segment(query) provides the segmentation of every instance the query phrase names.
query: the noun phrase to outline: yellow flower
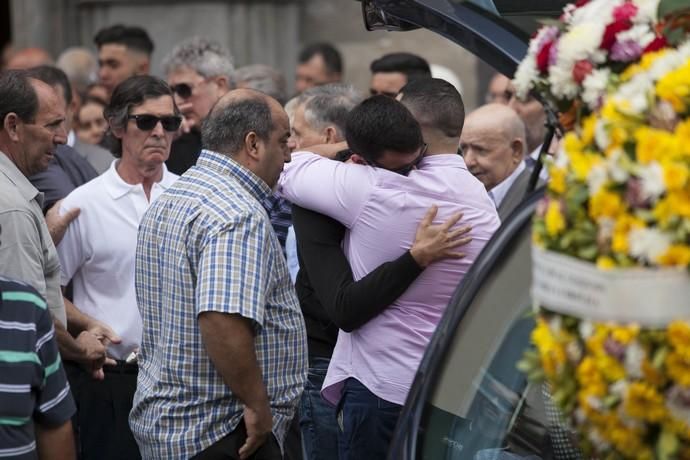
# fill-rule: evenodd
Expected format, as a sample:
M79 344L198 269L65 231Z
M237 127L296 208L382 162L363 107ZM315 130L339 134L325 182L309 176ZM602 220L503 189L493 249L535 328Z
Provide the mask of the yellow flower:
M608 382L615 382L624 378L625 378L626 374L624 367L617 359L605 353L595 356L595 362L598 368Z
M630 325L613 327L611 331L611 337L618 342L624 345L628 345L635 339L638 337L640 329L638 325L634 324L628 324Z
M562 168L554 167L549 170L550 179L549 177L548 185L548 189L559 195L565 194L566 188L566 170Z
M600 397L606 395L606 385L602 375L599 371L594 360L591 356L587 356L578 364L576 371L576 377L578 382L583 389L583 391L589 395Z
M594 139L595 130L598 117L594 113L584 119L582 123L582 127L581 142L585 145L589 145L593 143Z
M677 383L684 386L690 386L690 360L684 359L683 355L675 351L671 351L666 358L665 363L668 375Z
M674 133L676 137L676 141L681 149L681 153L686 157L690 157L690 118L685 120L678 123L675 128Z
M561 212L560 205L558 201L554 200L550 201L544 218L547 234L552 237L559 235L565 228L565 220Z
M645 432L644 427L631 427L623 423L616 414L609 413L604 419L600 427L600 431L604 439L608 441L627 458L653 458L649 449L644 447L642 442Z
M631 230L637 228L642 228L645 226L643 221L633 215L626 213L619 215L615 223L612 236L611 245L611 249L615 252L621 254L628 254L629 242L628 235Z
M584 149L584 145L576 133L572 131L568 131L565 135L563 139L563 146L566 153L570 154L574 152L580 152Z
M635 131L634 135L636 143L636 156L638 161L643 164L647 164L653 161L660 161L665 158L676 156L679 152L680 147L677 141L677 137L670 132L646 126L642 126Z
M665 253L660 256L657 260L658 263L663 266L672 266L687 267L690 263L690 247L682 244L674 244L669 247Z
M666 409L664 403L664 397L652 386L644 382L633 382L628 385L623 402L623 406L627 414L635 418L651 422L660 422L666 415Z
M536 346L540 356L542 367L546 376L552 380L562 368L566 361L567 357L564 347L560 344L552 333L546 321L540 318L535 328L532 332L531 337L532 341Z
M677 161L667 161L661 163L664 182L668 190L681 190L686 184L690 175L688 168L686 165Z
M599 256L596 260L596 266L601 270L608 270L613 269L617 266L615 260L608 256Z
M665 374L652 365L651 361L647 358L644 358L642 362L641 368L643 377L646 382L657 387L661 387L665 385L667 381Z
M639 62L635 64L628 66L625 70L621 75L621 80L626 81L630 79L634 76L650 68L654 61L668 52L668 49L665 48L654 52L650 52L643 54Z
M667 327L667 335L669 343L673 346L675 351L681 355L686 360L690 362L690 324L683 321L674 321Z
M687 108L687 102L690 96L690 59L685 64L670 72L669 72L659 79L656 85L656 93L660 98L669 102L677 112L685 112Z
M666 197L659 200L654 207L652 212L655 219L658 220L662 228L667 225L673 217L678 216L688 218L690 218L690 193L684 190L682 191L670 191Z
M614 192L608 191L605 187L601 187L595 194L590 197L589 204L589 215L593 220L597 220L603 217L615 218L624 211L625 206L620 195Z

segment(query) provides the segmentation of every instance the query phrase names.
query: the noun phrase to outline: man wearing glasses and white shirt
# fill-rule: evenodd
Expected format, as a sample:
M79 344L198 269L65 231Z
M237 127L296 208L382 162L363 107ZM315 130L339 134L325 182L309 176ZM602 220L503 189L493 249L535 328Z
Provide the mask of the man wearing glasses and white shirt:
M139 452L127 422L135 390L138 370L135 357L142 337L142 320L136 303L134 266L138 226L150 204L178 178L164 167L174 134L180 126L181 117L173 99L173 94L166 82L151 76L136 76L128 79L116 87L104 114L109 124L113 155L118 159L99 177L73 191L62 203L61 213L76 207L81 209L80 215L70 226L57 248L62 268L62 285L73 279L75 307L112 327L122 339L121 344L111 344L108 348L109 361L104 368L105 375L103 381L84 379L76 393L79 409L79 432L83 459L97 458L102 459L139 458Z

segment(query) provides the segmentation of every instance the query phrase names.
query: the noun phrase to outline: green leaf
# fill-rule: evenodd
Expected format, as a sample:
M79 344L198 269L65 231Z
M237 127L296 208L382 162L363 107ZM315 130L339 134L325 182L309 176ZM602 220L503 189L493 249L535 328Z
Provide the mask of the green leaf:
M652 365L657 369L661 369L664 363L669 351L668 347L662 345L654 354L652 361Z
M674 15L689 9L688 5L687 0L660 0L658 8L658 17L663 18L669 15L674 14Z
M670 460L674 459L679 448L680 444L678 439L676 435L668 430L664 429L661 433L657 442L656 448L657 452L657 458L660 460Z

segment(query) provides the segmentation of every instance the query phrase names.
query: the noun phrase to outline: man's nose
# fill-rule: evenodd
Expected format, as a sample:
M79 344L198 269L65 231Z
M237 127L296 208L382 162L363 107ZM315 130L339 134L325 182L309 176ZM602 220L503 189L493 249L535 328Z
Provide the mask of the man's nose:
M60 124L60 125L54 136L54 143L57 144L65 144L67 143L68 135L65 124L64 122Z
M162 121L158 120L155 125L150 134L160 137L164 136L165 132L162 125Z

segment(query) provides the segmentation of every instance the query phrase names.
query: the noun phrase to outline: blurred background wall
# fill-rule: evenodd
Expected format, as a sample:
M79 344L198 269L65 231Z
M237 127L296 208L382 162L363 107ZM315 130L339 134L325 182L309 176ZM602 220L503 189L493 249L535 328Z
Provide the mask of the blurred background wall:
M237 67L252 63L268 64L283 72L291 89L297 57L302 46L317 41L330 41L342 52L345 63L345 81L364 91L368 90L369 62L387 52L408 51L423 56L432 64L448 68L460 79L465 103L470 109L482 103L490 70L476 58L444 38L425 30L406 32L367 32L363 26L359 2L352 0L229 0L222 1L163 0L0 0L0 41L11 44L16 49L32 46L44 47L55 57L68 46L82 45L94 48L92 38L100 28L117 23L138 25L147 29L156 45L153 57L153 73L161 76L160 61L179 40L196 35L210 36L225 44L233 53Z

